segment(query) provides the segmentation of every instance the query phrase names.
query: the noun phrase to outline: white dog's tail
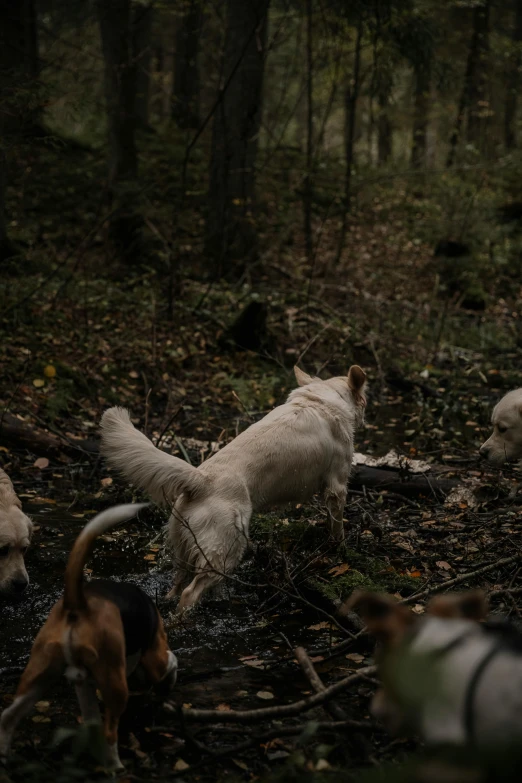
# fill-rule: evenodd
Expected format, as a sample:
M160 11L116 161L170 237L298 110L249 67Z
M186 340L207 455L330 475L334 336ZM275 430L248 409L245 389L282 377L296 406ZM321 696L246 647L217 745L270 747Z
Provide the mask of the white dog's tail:
M149 439L135 428L126 409L119 407L112 407L103 414L101 421L101 452L112 466L130 481L148 493L157 504L172 503L181 493L186 492L195 495L205 490L207 486L205 478L198 470L179 458L168 454L155 447Z

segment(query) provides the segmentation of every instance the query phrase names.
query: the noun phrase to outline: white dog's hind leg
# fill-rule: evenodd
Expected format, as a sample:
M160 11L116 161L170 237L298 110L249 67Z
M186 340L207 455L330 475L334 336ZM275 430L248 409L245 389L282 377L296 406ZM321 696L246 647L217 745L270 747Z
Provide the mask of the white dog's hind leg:
M344 540L344 533L343 516L346 500L347 489L345 485L335 484L328 487L325 493L325 499L328 515L328 525L330 534L336 541L341 542Z
M84 723L88 723L88 722L101 724L101 715L99 706L94 687L90 682L86 681L75 685L76 693L81 712L82 718Z
M35 704L43 694L43 689L38 686L34 686L22 695L16 696L11 705L2 712L0 719L0 759L5 758L8 754L11 746L12 738L18 724L25 716L29 714Z
M177 609L177 613L180 614L199 601L203 593L210 588L218 584L223 578L221 574L210 572L204 572L197 575L193 580L183 591Z

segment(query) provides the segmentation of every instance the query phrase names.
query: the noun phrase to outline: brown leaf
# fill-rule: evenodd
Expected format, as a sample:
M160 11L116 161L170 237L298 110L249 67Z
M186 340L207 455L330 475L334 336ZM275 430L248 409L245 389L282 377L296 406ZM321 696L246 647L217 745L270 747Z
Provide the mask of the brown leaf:
M345 657L350 660L356 663L360 663L364 661L364 656L358 653L350 653L352 654L347 654Z
M343 564L334 567L328 571L329 574L335 577L343 574L347 572L350 568L351 567L347 564Z
M219 704L216 708L217 711L223 711L223 712L232 710L231 709L231 708L228 704L225 703Z
M324 621L317 624L308 627L308 630L317 630L315 631L326 629L330 627L330 623L328 621Z
M41 458L36 459L34 463L33 462L33 467L35 467L41 469L47 468L49 465L49 459L44 457L39 457Z
M108 486L112 485L113 481L113 478L111 477L106 477L101 479L100 484L105 487Z
M447 562L442 560L438 561L436 561L436 564L437 568L444 570L452 570L452 566Z

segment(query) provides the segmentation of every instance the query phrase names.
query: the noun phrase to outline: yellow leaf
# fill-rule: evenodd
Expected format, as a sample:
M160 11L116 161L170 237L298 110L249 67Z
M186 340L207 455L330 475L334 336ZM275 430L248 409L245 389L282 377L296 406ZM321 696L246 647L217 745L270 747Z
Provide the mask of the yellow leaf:
M147 561L155 561L156 557L156 555L152 554L146 554L143 559Z
M56 375L56 369L53 365L49 364L44 369L44 375L48 378L54 378Z
M45 385L45 381L44 380L40 378L37 378L33 380L33 384L36 388L40 388L44 386Z

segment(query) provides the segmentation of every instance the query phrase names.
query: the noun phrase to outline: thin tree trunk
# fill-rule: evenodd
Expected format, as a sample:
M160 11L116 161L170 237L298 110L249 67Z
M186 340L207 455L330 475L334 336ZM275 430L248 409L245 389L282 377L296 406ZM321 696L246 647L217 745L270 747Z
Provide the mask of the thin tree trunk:
M174 64L172 117L180 128L197 128L199 124L199 101L200 95L199 62L198 64L202 21L202 11L201 0L187 0L184 10L178 22L176 33Z
M505 145L507 150L511 150L517 147L517 125L518 91L520 87L520 71L522 63L522 0L516 0L515 24L513 31L513 51L508 66L508 72L506 82L506 92L504 126L504 131Z
M137 186L137 156L135 142L136 71L132 49L132 29L131 0L98 0L98 10L102 47L105 65L105 87L107 111L109 171L109 190L111 206L111 215L109 220L110 236L120 257L131 263L139 259L140 249L141 220L136 212Z
M481 40L484 29L487 33L489 21L489 0L487 0L486 6L476 6L473 13L473 31L468 54L465 76L457 113L450 139L450 147L446 164L449 169L455 161L457 146L462 134L462 125L467 111L468 113L468 138L473 139L477 131L476 119L478 92L475 85L479 61L483 44Z
M426 164L430 100L431 80L431 58L427 52L426 59L415 66L415 85L413 131L412 140L411 162L413 168L423 168Z
M490 0L486 0L484 5L476 7L474 11L474 30L476 34L476 43L477 49L475 63L470 84L470 95L468 115L467 136L469 142L484 153L487 152L488 140L488 131L490 124L490 107L487 90L487 77L489 49L489 32Z
M151 2L147 5L136 4L133 9L132 25L133 35L133 58L136 69L135 120L137 128L149 129L150 72L152 59L152 40L153 6Z
M345 111L345 185L343 218L336 256L336 266L340 260L345 243L347 224L347 219L351 208L352 186L352 176L354 161L354 147L357 106L360 90L360 81L361 48L363 32L363 23L359 18L354 57L352 81L346 86L344 107Z
M377 123L378 145L378 164L385 164L391 158L392 152L393 131L388 111L391 88L391 84L383 84L379 90L377 98L378 100L378 116Z
M227 26L225 41L223 80L213 127L206 239L207 254L215 261L214 275L236 277L244 272L245 265L256 258L258 245L254 206L255 194L255 168L262 109L262 92L269 0L227 0Z
M306 83L307 105L306 128L306 164L303 192L304 227L305 249L307 260L311 266L313 259L312 218L312 191L313 147L313 27L312 0L306 0L306 58L307 62Z
M36 15L34 0L20 0L13 2L1 1L0 6L0 266L4 261L20 252L8 237L5 209L5 197L10 147L21 137L32 134L36 128L40 109L37 80L39 71Z

